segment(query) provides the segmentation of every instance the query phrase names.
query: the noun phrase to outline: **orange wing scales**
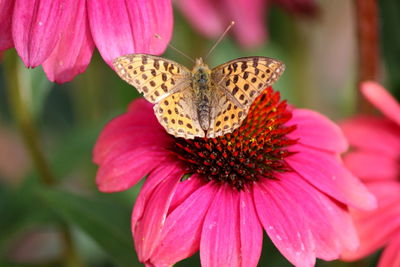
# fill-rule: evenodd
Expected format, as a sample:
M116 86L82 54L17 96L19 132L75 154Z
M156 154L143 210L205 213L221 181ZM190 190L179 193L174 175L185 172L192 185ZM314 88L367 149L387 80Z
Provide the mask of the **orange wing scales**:
M157 103L161 99L172 92L175 87L190 76L190 71L174 61L164 59L159 57L141 54L134 54L117 58L113 63L116 70L120 77L127 82L135 87L141 93L143 93L145 98L152 103Z
M273 84L280 76L283 72L285 67L283 63L274 59L263 57L250 57L248 58L240 58L218 66L212 70L212 77L217 89L223 93L218 95L213 106L211 126L207 134L208 137L214 137L228 133L239 127L247 116L248 110L253 102L261 93L265 88Z
M251 105L257 96L268 86L272 85L283 72L285 67L283 63L274 59L263 57L250 57L236 59L221 65L211 70L211 76L207 88L206 99L210 98L210 126L205 132L199 123L199 106L198 95L205 95L204 91L200 92L198 87L192 85L196 82L194 78L197 73L196 66L210 71L201 59L197 61L193 73L183 66L171 60L165 59L160 57L142 54L133 54L116 58L113 63L116 71L121 78L135 87L150 102L155 104L154 109L155 115L162 126L173 136L186 138L205 137L214 138L232 132L241 125L246 116Z
M178 92L167 97L154 106L154 110L157 118L167 131L169 133L177 137L181 137L191 139L195 137L204 137L205 134L198 121L195 107L193 106L193 102L187 99L185 95L190 93L191 87L187 87L179 92Z

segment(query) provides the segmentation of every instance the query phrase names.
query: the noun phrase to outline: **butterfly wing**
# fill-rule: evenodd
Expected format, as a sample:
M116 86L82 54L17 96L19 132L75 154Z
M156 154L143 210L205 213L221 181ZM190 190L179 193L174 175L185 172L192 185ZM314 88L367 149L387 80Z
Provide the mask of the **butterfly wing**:
M205 135L204 131L201 127L197 118L196 108L193 101L192 90L188 81L182 90L167 97L154 106L154 110L158 120L163 127L167 130L167 132L177 137L182 137L188 139L192 139L195 137L204 137Z
M213 138L232 132L241 125L242 122L247 115L248 109L240 107L239 105L235 104L232 100L228 98L226 94L221 90L216 89L215 91L214 98L212 99L210 127L207 131L207 138Z
M215 67L212 71L211 77L216 91L215 95L218 96L215 100L211 114L211 126L207 133L207 137L214 137L228 133L239 127L247 115L249 108L253 102L261 93L265 88L271 85L278 79L285 69L283 62L271 58L263 57L247 57L236 59Z
M146 100L152 103L156 103L182 89L184 82L191 77L190 71L185 67L180 64L170 60L155 56L144 54L131 54L116 58L113 62L113 64L118 75L124 80L135 87L140 93L143 93Z

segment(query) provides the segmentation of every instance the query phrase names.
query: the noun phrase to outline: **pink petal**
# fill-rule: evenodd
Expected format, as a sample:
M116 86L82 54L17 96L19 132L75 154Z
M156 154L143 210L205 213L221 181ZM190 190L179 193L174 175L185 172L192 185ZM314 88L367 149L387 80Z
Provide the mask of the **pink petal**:
M150 119L151 123L151 124L148 125L153 125L153 122L158 122L154 114L153 107L153 104L150 103L143 98L138 98L140 99L136 99L129 104L128 108L128 112L130 112L141 113L137 116L139 119L142 118L142 123L144 124L149 123L149 118L146 118L149 114L153 114L152 119ZM145 117L144 119L143 117L144 115Z
M232 20L236 22L233 31L238 39L240 44L245 47L252 47L260 45L265 41L267 36L265 24L266 10L266 1L262 0L236 0L234 3L230 0L224 0L223 3L222 12L226 12L229 14L227 18L228 18L227 24Z
M368 183L368 187L377 198L378 202L378 209L367 212L360 212L356 210L352 210L352 215L357 227L360 238L362 242L360 248L356 251L346 251L343 256L346 260L352 260L362 258L380 248L392 239L393 235L399 231L400 227L400 184L396 181L385 181L383 182L372 182Z
M364 116L360 116L341 123L341 127L350 144L355 147L380 153L384 153L392 157L396 157L400 155L400 148L399 127L395 124L385 119Z
M287 158L286 160L289 165L306 180L323 192L329 195L335 199L347 205L353 206L359 209L372 209L376 207L376 202L374 197L359 180L350 173L333 155L320 151L308 148L301 145L291 146L291 151L296 151L297 153Z
M347 167L358 177L364 180L372 181L383 180L396 180L400 175L400 171L396 159L383 154L367 151L355 151L348 154L344 157L344 162Z
M191 23L195 29L204 35L210 38L214 38L219 36L224 30L228 25L227 21L223 18L223 13L218 9L219 1L211 0L180 0L176 2L178 6L186 17ZM208 19L203 19L206 17Z
M305 109L294 109L292 112L293 117L289 122L297 126L296 130L289 134L288 137L294 139L299 139L298 142L304 145L323 150L326 150L334 152L343 152L347 150L348 146L347 141L340 128L326 117L316 112Z
M378 83L372 81L368 81L361 84L361 90L365 97L373 104L384 114L389 118L395 122L400 126L400 105L394 97L384 88Z
M122 55L136 53L160 54L165 50L167 43L171 40L173 22L172 11L172 5L170 0L130 0L132 1L118 0L111 1L105 0L88 0L88 11L92 35L96 45L104 60L110 65L113 59ZM155 34L159 34L162 38L161 40L154 37Z
M239 207L240 215L240 234L241 248L242 262L241 266L249 267L253 266L257 266L261 254L262 246L262 241L263 235L262 228L255 210L254 203L252 197L252 192L250 192L246 189L240 191L240 203Z
M289 172L276 175L279 180L265 180L256 184L254 190L254 198L258 215L263 226L271 239L284 256L290 261L297 266L308 266L312 265L316 257L328 260L337 259L343 249L355 249L358 245L358 241L357 236L348 212L327 196L321 193L306 182L294 172Z
M398 201L400 204L400 183L396 180L392 180L390 181L384 181L370 182L366 183L366 184L368 188L376 197L378 201L378 206L385 206L386 204Z
M165 223L167 213L169 206L177 185L183 173L181 169L177 167L165 177L163 179L154 189L149 196L145 203L143 215L136 222L132 220L132 230L134 238L136 251L137 251L138 257L141 262L146 262L150 257L155 248L158 246L161 232Z
M108 159L116 157L139 146L144 147L149 147L153 150L157 147L159 147L160 152L168 146L173 139L165 133L165 131L158 122L154 115L154 112L151 105L143 99L139 99L132 102L127 113L117 117L107 124L96 143L93 154L93 161L98 164L100 164Z
M353 217L355 219L356 227L361 241L358 250L354 251L347 251L343 254L343 258L347 260L353 260L362 258L372 253L386 244L395 234L399 232L400 218L400 206L397 201L383 207L379 207L377 210L366 213L361 213L354 210Z
M339 243L339 251L347 250L352 251L358 248L359 244L358 236L351 217L348 210L345 206L331 200L331 198L317 191L312 193L318 197L318 202L320 203L325 214L326 221L332 225L334 229L333 238L331 236L331 240L337 239ZM324 258L321 252L324 253L328 250L320 249L318 253L317 252L317 257L327 260L329 260L328 258ZM322 247L319 243L318 248Z
M170 266L181 260L194 254L199 249L201 232L205 216L216 194L218 187L208 182L207 184L199 188L190 195L186 197L184 201L167 217L164 228L163 228L159 245L151 257L151 262L157 266ZM184 182L186 186L194 187L199 184L194 180ZM175 195L180 194L176 190ZM194 186L188 184L195 184Z
M281 253L293 264L297 266L313 266L315 262L315 244L311 233L309 230L309 225L307 221L307 216L303 215L304 209L298 204L302 204L304 200L297 203L293 196L297 191L287 193L281 181L267 181L267 183L258 182L254 184L254 201L258 216L269 237Z
M63 83L72 80L76 75L85 71L90 61L94 48L94 44L90 32L86 9L86 0L73 0L69 3L77 9L69 15L69 23L63 26L66 28L57 45L48 59L43 64L44 71L45 71L49 80L59 83Z
M169 213L173 212L174 211L176 207L180 206L183 202L199 188L204 185L208 183L204 182L204 178L196 174L193 174L193 175L184 181L183 181L179 183L173 198L170 205Z
M2 26L1 24L0 31L0 51L5 50L12 47L13 45L12 33L11 29L12 25L12 20L14 5L15 0L1 0L0 3L0 19Z
M125 132L121 131L114 135L101 135L102 138L97 141L94 151L94 162L98 164L102 164L104 162L113 158L119 157L122 154L134 150L139 147L143 148L147 148L152 151L164 151L165 154L171 154L166 148L169 143L169 137L165 133L161 133L154 131L154 128L148 127L138 127L133 126L125 128ZM147 132L147 136L143 135ZM160 143L155 143L155 140Z
M96 183L100 191L105 192L114 192L123 191L133 186L141 179L150 172L157 166L154 162L158 162L161 163L166 158L165 152L161 151L161 153L158 149L152 150L145 147L139 147L135 149L120 155L100 165L96 178Z
M389 244L384 250L379 261L378 267L387 267L400 266L400 252L399 254L400 248L400 234L396 234L398 235L393 236L392 240ZM397 232L400 233L400 231Z
M68 21L68 16L74 11L73 6L66 4L64 0L15 0L15 7L13 17L12 30L15 48L27 67L35 67L39 65L49 57L63 33Z
M146 179L135 202L134 209L132 215L131 221L133 227L138 220L142 217L144 212L144 208L149 198L156 187L167 177L179 169L179 164L175 161L166 160L157 166L149 175Z
M207 267L216 266L241 266L241 260L239 224L239 193L226 184L221 184L218 192L206 216L203 227L201 236L200 251L201 265Z

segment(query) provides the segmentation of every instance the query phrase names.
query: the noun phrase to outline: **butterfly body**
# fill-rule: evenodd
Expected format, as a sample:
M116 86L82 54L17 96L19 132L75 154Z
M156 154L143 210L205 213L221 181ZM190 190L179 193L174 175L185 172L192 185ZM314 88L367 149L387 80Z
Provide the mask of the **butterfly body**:
M194 101L194 105L197 112L198 118L201 128L205 131L209 130L210 124L211 114L211 110L212 102L211 104L212 96L212 90L213 86L211 78L211 71L206 64L204 64L202 58L196 60L196 63L192 71L192 92Z
M277 60L265 57L255 57L239 58L228 62L211 69L200 58L196 60L195 65L191 71L185 67L174 61L155 56L143 54L133 54L120 57L114 60L113 64L118 75L130 84L136 87L139 92L143 93L145 98L154 104L155 115L162 126L172 135L189 139L200 137L214 138L231 132L238 128L246 117L251 104L262 91L276 81L284 70L284 64Z

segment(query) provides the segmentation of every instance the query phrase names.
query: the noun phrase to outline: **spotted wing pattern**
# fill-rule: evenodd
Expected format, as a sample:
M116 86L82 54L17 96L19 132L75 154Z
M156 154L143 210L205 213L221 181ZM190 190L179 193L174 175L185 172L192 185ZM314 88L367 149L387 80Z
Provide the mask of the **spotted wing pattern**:
M240 107L228 98L225 93L221 90L216 89L211 108L211 116L210 127L207 131L207 138L214 138L231 132L235 129L239 127L244 119L247 115L248 109Z
M207 137L214 137L229 133L238 128L246 117L250 106L256 98L267 87L271 85L278 79L285 69L285 65L280 61L271 58L263 57L248 57L246 58L239 58L228 62L218 66L213 69L211 74L215 89L215 93L216 97L212 106L211 125L207 133Z
M167 97L154 106L154 110L158 120L163 125L167 132L177 137L182 137L188 139L192 139L195 137L204 137L205 134L199 123L197 112L193 100L190 83L186 83L184 88L182 90Z
M160 57L143 54L132 54L119 57L114 60L113 64L118 75L124 80L135 87L139 92L144 94L144 96L149 102L156 103L182 89L183 84L191 77L190 71L185 67L171 60L165 59Z

